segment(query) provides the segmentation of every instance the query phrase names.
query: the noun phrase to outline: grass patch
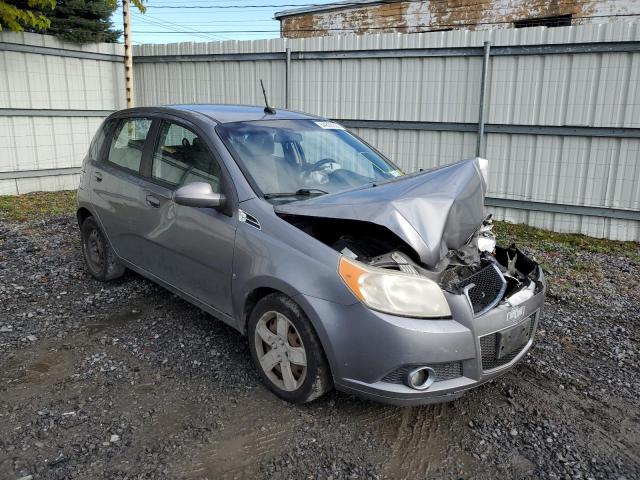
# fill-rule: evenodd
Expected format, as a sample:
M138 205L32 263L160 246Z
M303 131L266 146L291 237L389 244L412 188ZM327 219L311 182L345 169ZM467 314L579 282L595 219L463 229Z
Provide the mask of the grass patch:
M579 251L611 254L628 258L635 262L640 264L640 244L635 242L624 242L593 238L584 235L557 233L524 225L497 221L494 230L500 243L505 244L515 242L519 245L542 252L570 254ZM76 208L76 191L62 191L60 192L40 192L14 196L0 196L0 220L23 221L38 219L43 219L50 216L74 215ZM588 270L590 265L576 265L576 267Z
M39 192L13 196L0 196L0 220L5 220L22 222L29 220L40 220L51 216L74 215L76 210L76 191L61 191L59 192Z
M579 234L557 233L521 224L515 224L497 221L494 228L498 241L503 244L514 243L543 252L574 253L578 251L597 253L603 253L626 257L640 264L640 243L634 242L626 242L595 238Z

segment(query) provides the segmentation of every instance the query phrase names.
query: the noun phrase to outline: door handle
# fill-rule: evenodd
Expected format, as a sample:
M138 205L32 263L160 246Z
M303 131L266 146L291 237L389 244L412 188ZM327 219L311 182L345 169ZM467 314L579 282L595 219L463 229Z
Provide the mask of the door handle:
M101 182L103 178L102 175L103 174L99 172L95 172L94 175L96 181Z
M149 194L147 196L146 194L146 199L147 203L153 207L158 208L160 205L160 200L154 196Z

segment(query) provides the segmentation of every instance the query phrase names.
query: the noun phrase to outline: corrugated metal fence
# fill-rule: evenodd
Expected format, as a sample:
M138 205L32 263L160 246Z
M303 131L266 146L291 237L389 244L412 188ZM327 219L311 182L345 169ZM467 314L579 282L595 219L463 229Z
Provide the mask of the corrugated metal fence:
M262 104L259 80L263 78L272 103L337 119L379 148L408 172L475 156L478 126L484 42L491 42L487 75L485 107L486 131L483 155L490 160L490 197L487 202L498 217L551 229L626 240L640 240L640 24L610 24L555 28L532 28L475 32L457 31L407 35L395 34L286 40L282 39L198 44L143 45L135 47L135 98L139 105L192 102ZM125 107L120 45L99 45L80 47L37 35L0 34L0 66L6 79L0 86L0 194L75 187L77 168L100 118L110 111Z
M490 160L490 197L487 202L498 217L563 232L579 232L594 236L640 241L640 24L609 24L556 28L530 28L475 32L457 31L407 35L395 34L199 44L145 45L135 47L136 98L141 106L162 103L262 103L259 79L263 79L274 105L315 113L341 121L409 171L447 163L475 155L478 125L484 42L491 41L486 94L486 145L482 154Z
M124 108L124 72L122 62L123 46L114 44L80 45L62 42L51 36L0 32L0 194L12 194L40 190L77 189L79 166L94 133L103 118L114 110Z

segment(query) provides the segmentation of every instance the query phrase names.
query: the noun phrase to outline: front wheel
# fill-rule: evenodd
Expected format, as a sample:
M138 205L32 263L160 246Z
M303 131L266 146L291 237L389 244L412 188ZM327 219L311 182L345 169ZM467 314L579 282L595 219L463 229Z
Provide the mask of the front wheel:
M269 389L282 399L294 403L303 403L311 401L321 396L332 388L331 375L320 343L308 319L300 307L288 297L282 294L270 294L259 301L254 308L249 319L248 332L251 354L263 381Z
M107 281L119 278L123 275L126 269L123 265L119 263L112 248L109 244L104 234L100 229L93 217L88 217L83 222L81 226L81 235L82 251L87 268L93 277L101 281Z

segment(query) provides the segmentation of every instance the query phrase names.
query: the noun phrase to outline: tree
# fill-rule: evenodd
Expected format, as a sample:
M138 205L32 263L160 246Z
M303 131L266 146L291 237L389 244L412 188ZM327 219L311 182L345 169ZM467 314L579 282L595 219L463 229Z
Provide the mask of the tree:
M26 28L31 29L46 30L50 25L50 21L44 12L54 10L56 4L56 0L27 0L20 2L13 2L0 0L0 31L6 28L13 31L21 32Z
M55 10L50 15L51 24L45 33L70 41L79 43L102 42L116 42L121 34L119 30L115 29L111 19L112 15L116 8L115 2L104 0L58 0Z
M131 0L131 4L132 2L140 12L144 14L146 12L146 8L144 4L144 0ZM117 6L117 0L109 0L107 1L115 6Z
M11 30L51 34L69 41L80 43L99 42L116 42L122 32L114 28L111 18L118 5L118 0L0 0L0 25L5 25ZM143 14L146 10L142 0L130 0ZM17 16L20 21L9 21Z

